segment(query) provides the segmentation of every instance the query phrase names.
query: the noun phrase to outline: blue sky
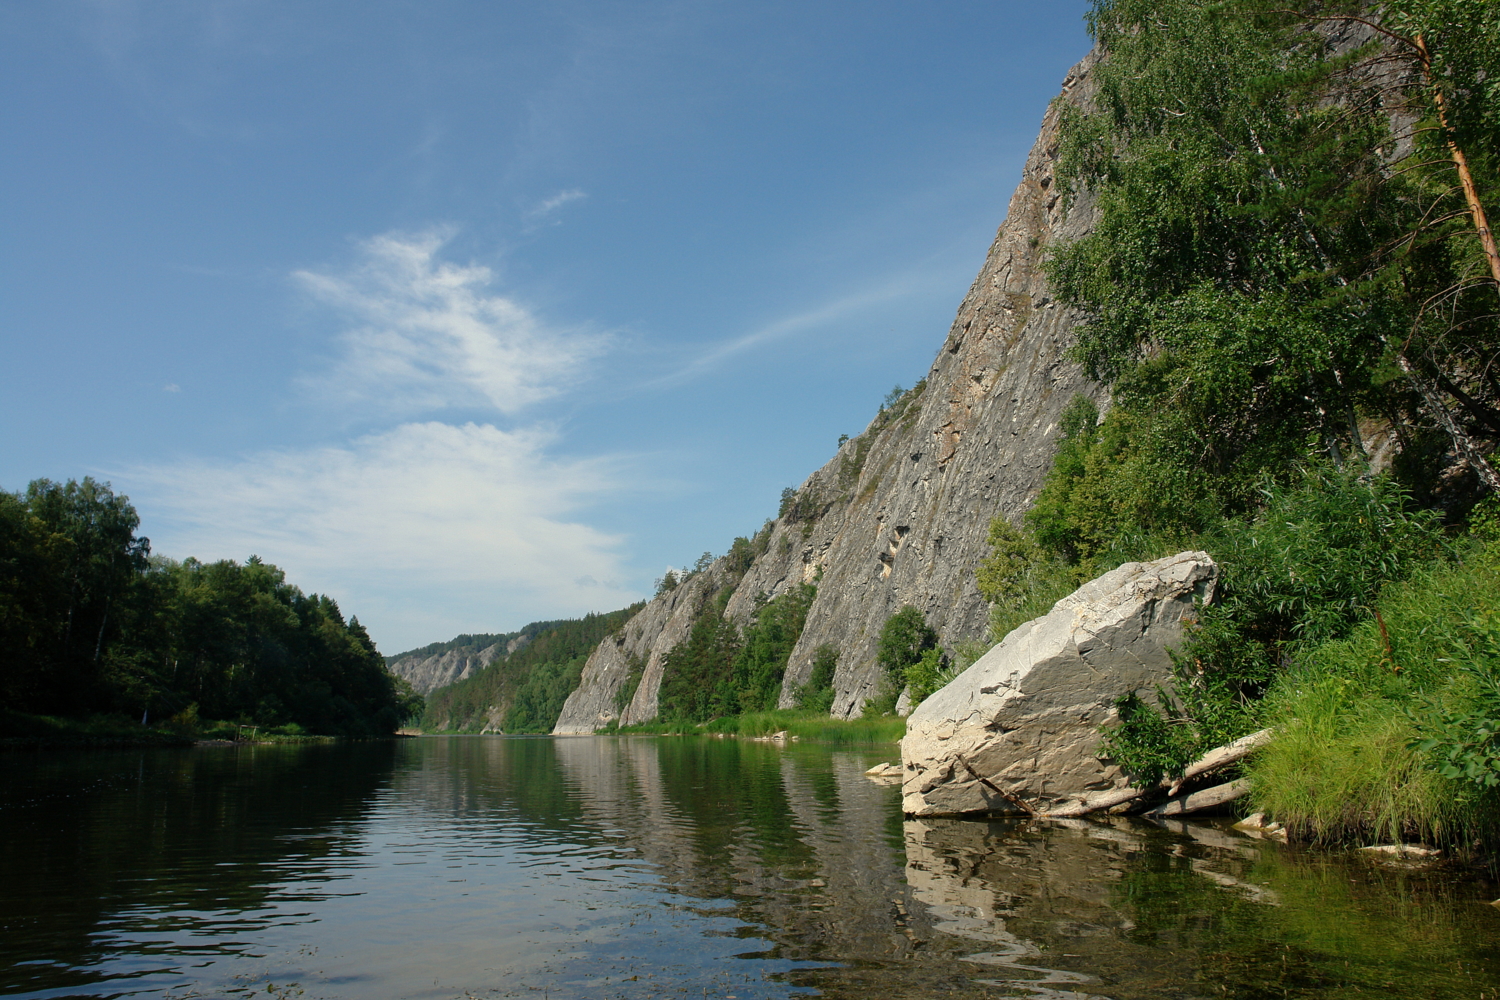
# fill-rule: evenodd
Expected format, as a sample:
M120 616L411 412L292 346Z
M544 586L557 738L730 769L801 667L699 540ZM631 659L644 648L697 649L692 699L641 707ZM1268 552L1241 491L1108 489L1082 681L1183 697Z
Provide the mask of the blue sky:
M33 478L104 478L133 499L155 552L199 559L264 557L305 589L333 594L390 653L468 631L508 631L531 620L613 609L649 592L653 579L758 528L780 497L867 423L887 389L923 376L1000 222L1047 103L1088 45L1082 0L786 3L396 0L55 0L0 4L0 339L0 488L18 490Z

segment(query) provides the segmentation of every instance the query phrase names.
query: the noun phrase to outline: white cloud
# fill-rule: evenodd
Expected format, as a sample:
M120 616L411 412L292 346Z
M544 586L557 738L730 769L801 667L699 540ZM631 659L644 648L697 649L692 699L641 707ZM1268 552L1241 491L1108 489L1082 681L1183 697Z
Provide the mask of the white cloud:
M576 381L581 364L604 348L604 337L549 328L512 299L486 293L493 276L488 267L447 263L437 257L449 235L439 230L416 236L386 234L362 243L362 263L340 274L297 271L294 277L319 301L338 310L353 324L340 337L343 352L324 373L303 380L322 399L335 404L378 403L382 412L409 415L456 407L481 407L512 414Z
M264 451L231 461L194 460L114 474L148 517L154 549L176 557L243 559L254 553L283 567L298 586L335 595L348 613L358 614L387 653L470 631L497 630L533 620L617 608L636 597L619 582L625 574L617 551L623 540L568 518L582 506L620 487L617 466L608 460L557 460L545 454L552 434L536 428L514 431L473 423L458 426L433 422L406 424L332 448Z
M586 192L578 189L569 189L560 192L545 200L528 212L528 218L538 219L571 202L587 198Z

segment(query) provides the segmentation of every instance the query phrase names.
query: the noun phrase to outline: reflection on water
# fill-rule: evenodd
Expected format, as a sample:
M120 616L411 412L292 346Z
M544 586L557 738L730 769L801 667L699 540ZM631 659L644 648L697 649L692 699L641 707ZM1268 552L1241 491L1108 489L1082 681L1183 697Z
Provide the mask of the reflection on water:
M1500 911L1485 904L1497 891L1464 872L1385 868L1342 856L1299 853L1206 824L901 821L898 790L862 776L882 754L723 740L671 738L438 738L352 745L3 755L0 759L0 996L508 997L584 998L837 996L1110 998L1295 997L1500 998Z

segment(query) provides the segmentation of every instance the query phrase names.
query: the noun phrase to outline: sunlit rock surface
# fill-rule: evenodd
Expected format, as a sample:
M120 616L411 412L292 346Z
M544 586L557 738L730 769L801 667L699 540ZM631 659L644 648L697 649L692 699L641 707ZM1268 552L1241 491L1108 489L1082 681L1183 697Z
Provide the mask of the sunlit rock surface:
M974 774L1040 810L1124 784L1127 778L1112 762L1099 759L1100 727L1116 719L1115 701L1130 693L1151 700L1157 686L1170 682L1172 665L1168 650L1181 641L1183 619L1194 614L1195 602L1212 600L1219 569L1206 552L1186 552L1148 563L1128 563L1088 583L1058 602L1049 614L1023 624L950 683L924 701L910 714L902 743L904 810L915 816L1019 811L1016 806Z

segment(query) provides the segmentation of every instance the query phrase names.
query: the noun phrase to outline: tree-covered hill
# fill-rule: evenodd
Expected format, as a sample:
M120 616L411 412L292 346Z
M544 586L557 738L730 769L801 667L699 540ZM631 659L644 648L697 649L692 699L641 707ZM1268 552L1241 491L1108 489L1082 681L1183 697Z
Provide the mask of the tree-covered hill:
M463 680L433 692L427 700L422 727L429 732L463 732L550 733L567 698L577 686L585 661L602 640L622 627L643 605L637 604L615 612L587 615L581 619L542 623L529 644Z
M147 719L176 718L186 728L199 718L275 726L294 726L315 734L387 735L421 709L421 699L390 672L358 618L346 619L333 598L301 592L279 569L252 556L246 563L177 561L151 555L149 540L135 535L140 520L127 498L86 477L82 482L33 481L24 493L0 492L0 690L10 711L67 716L118 714Z

